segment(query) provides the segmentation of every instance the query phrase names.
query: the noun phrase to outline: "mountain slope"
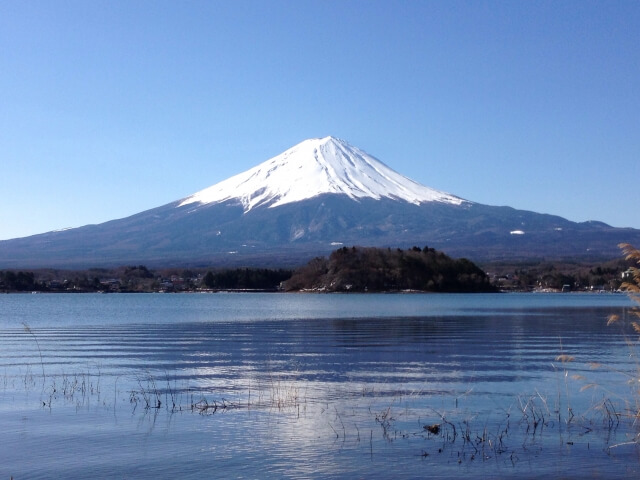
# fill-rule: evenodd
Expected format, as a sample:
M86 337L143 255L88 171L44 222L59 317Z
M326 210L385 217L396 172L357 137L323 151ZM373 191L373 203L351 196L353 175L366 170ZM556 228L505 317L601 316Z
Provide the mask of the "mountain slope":
M141 264L153 265L297 266L318 255L324 255L343 245L406 247L428 245L454 256L464 256L477 261L508 259L612 258L619 255L617 244L621 242L640 244L640 230L614 228L599 222L576 223L556 216L474 203L421 185L395 172L381 162L343 141L328 137L306 141L256 167L188 197L129 217L100 224L0 242L0 268L83 267Z

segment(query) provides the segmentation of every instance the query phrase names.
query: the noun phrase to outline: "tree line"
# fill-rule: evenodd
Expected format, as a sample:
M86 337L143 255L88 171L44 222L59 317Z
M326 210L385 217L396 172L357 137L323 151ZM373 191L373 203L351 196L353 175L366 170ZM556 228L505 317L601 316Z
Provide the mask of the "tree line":
M283 285L287 291L309 290L333 292L395 291L410 290L434 292L490 292L496 290L483 270L468 259L454 259L441 252L427 246L423 248L414 247L409 250L355 246L350 248L344 247L333 252L328 258L318 257L294 272L293 276Z
M258 269L242 268L240 269L230 269L217 272L208 271L205 275L202 281L203 286L211 289L266 290L275 290L279 288L281 283L291 277L292 273L290 270L279 269L275 270L271 269Z
M143 265L118 267L113 269L99 268L78 271L45 269L32 272L16 271L0 271L0 292L174 292L183 292L203 290L276 290L280 288L280 283L291 276L292 270L253 268L221 269L220 270L200 268L192 269L164 269L152 270Z
M537 264L521 265L502 265L496 264L484 266L494 275L492 281L503 290L528 291L538 289L549 289L558 290L568 286L571 290L582 291L601 290L614 291L619 289L623 281L623 273L629 269L631 263L622 258L597 265L587 265L579 263L559 262L541 262Z
M566 262L542 262L516 265L502 264L482 265L485 270L492 272L489 276L471 261L464 259L453 259L430 247L403 249L361 247L342 247L327 257L318 257L296 270L257 268L218 269L201 267L189 269L171 268L150 269L143 265L132 265L113 268L93 268L85 270L66 270L44 269L32 271L0 271L0 292L137 292L223 290L278 290L282 288L289 291L309 290L324 291L387 291L410 290L441 292L456 292L504 290L527 291L535 289L562 289L567 285L572 290L618 290L633 263L628 259L621 258L597 265Z
M0 290L15 291L19 292L30 291L41 291L47 287L44 284L35 280L35 276L33 272L29 272L17 271L19 272L8 271L4 272L0 270Z

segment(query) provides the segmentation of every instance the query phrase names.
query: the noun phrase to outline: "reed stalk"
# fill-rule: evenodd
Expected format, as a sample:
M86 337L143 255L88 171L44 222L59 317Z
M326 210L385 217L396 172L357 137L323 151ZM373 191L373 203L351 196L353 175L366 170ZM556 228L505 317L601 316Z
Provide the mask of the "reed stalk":
M23 326L26 333L30 334L35 341L39 353L42 371L43 383L44 385L46 375L45 374L44 364L42 352L40 347L39 342L37 337L30 327L26 322L23 322Z

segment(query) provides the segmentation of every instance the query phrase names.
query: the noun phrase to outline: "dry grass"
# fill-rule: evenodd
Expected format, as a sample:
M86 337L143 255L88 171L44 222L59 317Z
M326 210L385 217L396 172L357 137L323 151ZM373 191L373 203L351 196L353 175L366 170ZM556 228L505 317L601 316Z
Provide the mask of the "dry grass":
M630 387L631 391L631 398L627 401L629 410L636 419L640 419L640 361L638 361L637 349L640 343L640 338L628 336L630 330L636 334L640 334L640 321L636 320L640 315L640 267L640 250L635 248L629 244L619 244L622 250L626 260L634 262L639 267L633 266L628 269L629 274L621 287L638 306L631 308L627 313L622 316L618 315L609 315L607 322L607 326L620 325L624 334L626 342L629 348L629 356L635 360L636 367L634 372L622 372L615 370L611 371L623 376ZM591 368L605 368L598 364L594 364ZM640 442L640 436L635 439Z

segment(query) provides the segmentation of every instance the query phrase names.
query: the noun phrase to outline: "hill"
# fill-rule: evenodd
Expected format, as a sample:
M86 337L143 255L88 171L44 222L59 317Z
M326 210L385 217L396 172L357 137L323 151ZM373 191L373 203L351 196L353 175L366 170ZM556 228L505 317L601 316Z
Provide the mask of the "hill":
M284 290L291 291L351 292L417 291L438 292L489 292L496 291L483 271L468 259L453 259L443 253L427 246L422 249L415 247L408 250L355 247L343 247L333 252L328 258L318 257L296 271L291 278L284 283Z

